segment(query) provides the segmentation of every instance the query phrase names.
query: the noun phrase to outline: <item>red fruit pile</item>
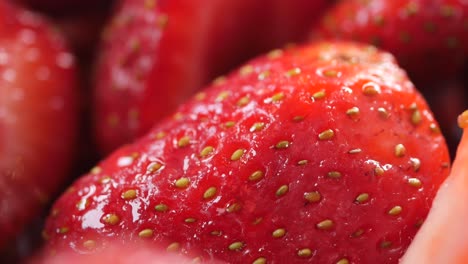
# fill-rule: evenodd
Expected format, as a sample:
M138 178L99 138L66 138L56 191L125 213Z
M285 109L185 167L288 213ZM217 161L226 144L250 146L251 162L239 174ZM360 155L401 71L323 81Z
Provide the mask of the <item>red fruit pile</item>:
M433 198L450 171L449 151L453 156L461 135L456 116L468 107L466 93L468 63L468 2L464 0L314 0L126 0L116 1L0 0L0 193L0 263L27 262L32 255L43 255L32 260L41 263L73 261L84 262L122 261L133 262L155 248L154 258L181 258L174 262L226 261L230 263L398 263L431 209ZM419 262L444 258L463 262L463 232L441 239L437 250L423 242L425 237L441 237L439 224L466 211L454 200L465 197L451 182L460 181L465 157L460 149L454 171L438 195L435 207L404 261ZM453 227L464 229L457 221Z

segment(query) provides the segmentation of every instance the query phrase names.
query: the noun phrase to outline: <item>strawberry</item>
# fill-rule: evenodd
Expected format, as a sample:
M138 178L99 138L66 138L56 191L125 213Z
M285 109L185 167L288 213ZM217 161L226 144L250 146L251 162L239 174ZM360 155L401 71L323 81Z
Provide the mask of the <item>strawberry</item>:
M20 231L27 222L39 214L50 196L55 194L65 179L72 161L77 128L74 58L69 52L62 37L45 22L40 16L12 5L7 1L0 1L0 141L0 191L2 195L0 199L0 248L15 234Z
M435 80L443 75L449 77L459 72L467 57L468 51L468 2L463 0L350 0L340 2L336 6L326 13L320 26L316 27L313 34L314 38L318 36L336 39L347 39L364 42L371 43L393 53L412 78L419 81L421 79L426 81Z
M390 54L378 51L375 47L360 44L319 42L302 47L274 51L245 65L222 81L218 79L215 83L178 108L177 112L157 125L143 138L116 151L71 186L53 206L44 233L48 241L48 249L56 252L71 249L81 253L88 253L108 245L109 238L126 243L144 240L193 257L201 256L205 261L214 258L233 263L300 263L307 261L322 263L396 263L410 242L427 213L436 190L448 173L449 159L447 148L427 105Z
M56 255L52 256L37 257L28 262L30 264L61 264L65 263L70 264L80 264L84 263L91 264L112 263L117 264L133 264L137 263L160 264L174 263L187 264L193 263L192 260L166 252L162 250L156 250L147 245L139 245L132 245L123 247L121 246L113 246L93 255L83 255L77 256L72 252L60 252ZM214 264L218 262L213 262Z
M468 232L465 221L468 216L468 209L465 202L468 198L468 185L467 181L468 169L468 135L467 131L468 125L468 111L464 111L458 118L458 123L464 130L463 135L453 165L452 171L436 195L434 202L427 219L413 242L406 253L402 260L401 264L420 263L440 263L463 264L468 262L468 257L467 253L468 247Z
M160 1L125 0L122 1L104 35L96 74L95 113L95 130L97 141L103 153L109 152L122 144L126 143L147 132L155 123L175 110L177 106L204 85L217 76L224 73L260 51L266 51L287 42L296 40L306 33L306 21L313 21L317 17L310 14L319 13L326 5L327 0L313 1L296 0L287 2L289 7L279 15L285 2L281 0L266 0L262 1L240 0L219 1L207 0L200 2L190 0ZM283 23L279 26L276 17Z

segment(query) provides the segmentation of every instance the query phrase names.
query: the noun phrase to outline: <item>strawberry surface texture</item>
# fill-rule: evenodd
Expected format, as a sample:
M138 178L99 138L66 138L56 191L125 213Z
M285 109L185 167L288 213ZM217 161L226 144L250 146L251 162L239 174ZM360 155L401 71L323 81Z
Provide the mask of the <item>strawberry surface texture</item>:
M70 249L82 254L90 254L108 246L111 241L127 244L143 241L204 261L215 259L235 263L397 263L425 218L437 189L449 172L449 156L444 140L432 115L425 102L391 55L368 45L348 42L318 42L309 45L273 51L246 64L226 77L217 78L212 85L197 94L135 143L120 148L72 185L53 206L44 231L49 252L59 252Z

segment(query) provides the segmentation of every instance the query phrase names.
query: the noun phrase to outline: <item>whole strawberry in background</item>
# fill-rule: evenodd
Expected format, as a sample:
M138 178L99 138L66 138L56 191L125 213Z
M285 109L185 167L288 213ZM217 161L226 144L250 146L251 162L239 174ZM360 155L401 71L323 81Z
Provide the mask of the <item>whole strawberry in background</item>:
M338 3L330 10L326 12L320 26L314 27L313 38L317 37L360 41L373 44L394 54L402 66L417 84L426 84L442 78L450 78L461 73L461 69L467 58L468 50L468 2L463 0L347 0ZM417 86L423 90L424 86Z
M158 1L125 0L120 2L114 15L104 34L97 67L94 112L96 140L103 153L107 153L145 133L158 121L172 112L182 102L208 82L231 69L257 53L281 46L288 42L303 39L311 26L318 16L331 1L279 0L262 0L258 1L244 0L212 0L194 1L190 0Z
M6 1L0 1L0 157L0 191L2 195L0 199L0 248L2 248L33 219L38 216L51 197L56 194L70 172L77 132L77 111L74 57L69 51L64 40L42 17L13 5Z
M449 155L443 138L425 102L391 55L364 44L319 42L302 47L274 51L243 66L223 80L219 80L181 106L175 114L155 126L147 135L136 142L119 149L71 186L53 206L44 231L48 251L59 252L70 249L83 254L98 252L115 240L125 244L143 241L205 261L214 258L232 263L397 263L425 218L437 189L449 172Z

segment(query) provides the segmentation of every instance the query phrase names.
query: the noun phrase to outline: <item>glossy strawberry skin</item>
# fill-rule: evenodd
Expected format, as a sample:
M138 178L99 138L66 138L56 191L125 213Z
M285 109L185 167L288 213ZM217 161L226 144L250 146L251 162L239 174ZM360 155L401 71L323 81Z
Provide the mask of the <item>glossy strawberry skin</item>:
M230 262L248 263L265 260L269 263L300 263L304 262L331 263L346 259L352 263L397 263L428 211L437 188L448 173L449 158L445 143L426 104L390 54L378 52L374 47L349 43L325 43L282 51L277 50L244 66L223 81L219 80L179 108L177 113L163 121L136 143L120 148L67 190L53 207L44 233L48 239L48 249L56 252L70 248L83 254L94 251L84 245L91 243L104 248L111 237L126 243L144 240L193 257L214 258Z
M417 81L424 80L427 84L444 76L448 78L460 73L461 68L467 57L468 51L468 2L461 0L397 0L393 1L379 0L351 0L340 2L325 15L321 25L315 29L313 36L336 39L352 40L371 43L394 54L404 69L408 71L409 75Z
M232 0L226 1L203 0L202 2L194 2L190 0L156 1L124 0L119 6L103 38L96 76L95 111L95 130L97 141L103 153L108 153L123 144L131 141L147 132L154 124L174 111L178 105L210 81L238 65L254 55L283 45L287 42L300 40L308 30L310 24L318 17L310 14L319 13L327 6L327 1L307 1L299 0L289 1L288 8L284 8L284 1L279 0L269 1Z
M0 199L0 248L23 228L28 222L38 216L41 210L67 177L73 157L77 130L75 77L74 58L69 52L62 37L58 35L42 17L14 6L5 1L0 1L0 8L0 175L0 191L3 195Z

